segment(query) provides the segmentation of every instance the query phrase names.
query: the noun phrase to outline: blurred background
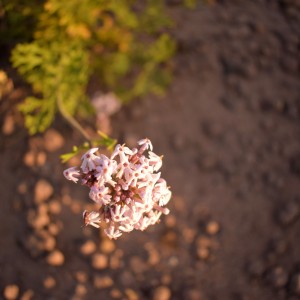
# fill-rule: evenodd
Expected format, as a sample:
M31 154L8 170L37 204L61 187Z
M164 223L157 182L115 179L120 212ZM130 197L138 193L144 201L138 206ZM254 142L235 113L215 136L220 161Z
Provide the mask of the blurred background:
M23 0L0 1L0 129L0 188L1 192L0 221L0 299L147 299L162 300L175 299L207 300L300 299L300 52L300 2L296 0L124 1L75 0L66 2L54 0L31 2L30 6ZM162 174L172 189L173 197L168 206L172 213L161 218L161 222L143 232L131 232L113 242L93 227L82 227L82 210L95 208L86 188L66 181L62 173L64 169L80 162L79 154L63 165L59 155L72 151L73 145L81 145L86 139L69 124L75 117L90 136L95 137L97 128L132 148L140 138L149 137L153 143L155 152L164 155Z

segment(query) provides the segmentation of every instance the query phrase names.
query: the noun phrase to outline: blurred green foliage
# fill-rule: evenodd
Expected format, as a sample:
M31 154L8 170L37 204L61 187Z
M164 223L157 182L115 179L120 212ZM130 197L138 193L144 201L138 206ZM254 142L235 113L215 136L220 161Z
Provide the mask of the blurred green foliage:
M100 79L102 91L112 90L125 102L151 92L161 95L171 80L171 68L170 59L174 53L176 47L174 41L165 29L172 25L171 20L165 15L163 1L159 0L74 0L70 1L50 0L35 3L36 7L32 9L33 3L27 4L20 0L12 0L4 6L4 14L14 26L5 29L12 32L26 29L28 15L33 20L37 20L34 25L28 27L29 32L21 41L30 41L25 43L18 43L12 52L11 60L13 64L24 77L32 86L35 93L35 97L28 97L20 107L21 111L25 114L25 122L31 134L44 131L52 122L59 107L58 100L65 110L72 116L79 112L91 112L91 107L85 95L87 85L92 75L96 75ZM31 11L26 15L26 10Z

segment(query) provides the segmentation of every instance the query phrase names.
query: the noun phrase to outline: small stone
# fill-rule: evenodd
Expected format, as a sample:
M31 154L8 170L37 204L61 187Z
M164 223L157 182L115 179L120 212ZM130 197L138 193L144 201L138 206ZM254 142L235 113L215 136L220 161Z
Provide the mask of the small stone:
M162 286L158 287L154 290L153 299L154 300L169 300L171 297L171 293L170 289L166 286Z
M86 273L82 271L77 271L75 274L76 280L81 283L83 283L87 282L88 277L87 273Z
M2 131L4 135L9 135L13 133L15 126L13 115L10 114L5 117L4 122L2 127Z
M184 294L184 299L193 300L203 300L207 298L204 298L202 293L200 293L202 292L196 289L187 289Z
M43 202L47 200L53 193L53 188L51 184L47 181L43 179L41 179L36 183L34 192L35 196L35 202L38 204Z
M110 260L110 269L116 269L120 268L121 264L121 258L123 255L123 254L122 250L118 249L111 255Z
M81 246L80 251L83 255L89 255L95 252L96 250L96 245L93 241L89 240L87 241Z
M125 288L125 293L126 295L128 300L139 300L139 297L137 293L132 289L127 288L126 290Z
M43 247L46 251L53 251L56 246L56 242L55 238L48 234L47 233L47 237L45 239Z
M30 221L31 225L36 229L38 230L43 228L44 227L49 224L50 220L49 216L46 214L38 214L34 219Z
M13 284L9 285L7 285L4 289L4 295L5 299L10 300L12 300L17 299L17 298L19 294L19 287L17 285Z
M49 205L49 209L50 213L54 214L52 215L56 215L60 214L61 210L61 203L57 200L54 200L50 201Z
M176 225L176 220L175 216L174 216L170 214L171 215L167 215L165 218L165 222L166 226L170 228L174 228Z
M75 294L78 296L84 296L87 292L87 288L82 284L77 284L75 291Z
M28 190L27 184L24 182L23 182L19 184L17 189L20 194L26 194Z
M26 290L20 299L21 300L31 300L33 298L34 294L33 290L27 290L27 292Z
M64 139L62 135L60 133L53 129L48 129L44 135L44 145L45 149L49 152L53 152L61 148L64 144Z
M116 246L114 242L108 239L106 239L101 242L100 248L102 252L108 254L114 251Z
M115 288L111 290L110 294L113 299L117 299L122 297L122 294L119 289L117 289Z
M197 240L197 245L200 247L204 247L209 248L213 246L213 244L210 238L204 236L200 236Z
M44 287L47 289L51 289L56 286L56 281L52 276L48 276L43 282Z
M219 232L220 228L219 222L218 224L216 221L211 221L206 224L206 232L211 235L215 235Z
M200 259L204 260L208 259L210 254L210 250L208 248L204 247L198 247L197 250L197 255Z
M159 253L154 245L150 243L146 243L144 247L147 250L148 254L148 263L152 266L157 265L160 261L160 257Z
M41 152L38 153L36 159L36 161L38 166L42 166L46 163L47 157L46 153L41 151Z
M183 237L186 242L186 243L190 244L194 241L195 235L196 237L197 232L194 228L184 227L182 228L183 236Z
M282 267L278 266L271 270L267 276L267 279L270 284L275 288L278 289L283 287L287 284L288 280L288 274Z
M34 152L30 151L28 152L24 155L23 161L25 165L29 167L33 167L35 164L35 156Z
M62 252L58 250L55 250L49 254L47 258L47 263L50 265L55 266L59 266L63 265L65 260L64 256Z
M97 276L99 275L95 276L94 280L94 284L95 288L100 289L102 289L110 287L113 285L113 281L111 277L107 276Z
M59 232L60 230L58 225L54 223L50 223L48 226L48 230L50 234L56 236Z
M97 253L98 254L94 254L92 258L92 266L96 269L103 269L107 268L108 264L108 260L107 256L103 254Z

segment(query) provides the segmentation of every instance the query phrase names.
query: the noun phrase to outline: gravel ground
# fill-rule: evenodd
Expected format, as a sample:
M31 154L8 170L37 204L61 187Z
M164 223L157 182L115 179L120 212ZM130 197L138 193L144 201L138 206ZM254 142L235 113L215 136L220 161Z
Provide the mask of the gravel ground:
M20 116L12 107L27 92L15 82L15 90L0 103L1 210L0 243L0 299L121 299L254 300L300 299L300 75L300 2L296 0L217 1L212 5L199 5L193 10L183 9L176 0L169 0L167 9L178 25L170 31L178 42L178 52L174 60L174 79L164 98L149 97L124 107L112 118L113 136L132 146L139 139L146 136L153 141L155 152L164 155L163 176L171 186L174 196L169 206L171 214L162 218L161 223L144 232L133 232L113 242L93 228L82 228L82 210L93 207L84 187L76 186L63 179L59 156L81 139L58 119L53 129L48 130L44 135L29 137L21 126Z

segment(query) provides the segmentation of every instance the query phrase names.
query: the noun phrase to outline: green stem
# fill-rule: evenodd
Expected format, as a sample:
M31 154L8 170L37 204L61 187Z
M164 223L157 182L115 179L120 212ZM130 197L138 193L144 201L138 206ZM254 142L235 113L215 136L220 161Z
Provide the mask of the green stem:
M60 97L58 97L57 102L58 108L60 113L63 117L74 129L78 130L81 134L87 141L90 145L91 147L91 138L89 135L79 123L74 117L67 112L63 106L63 105L62 101Z

